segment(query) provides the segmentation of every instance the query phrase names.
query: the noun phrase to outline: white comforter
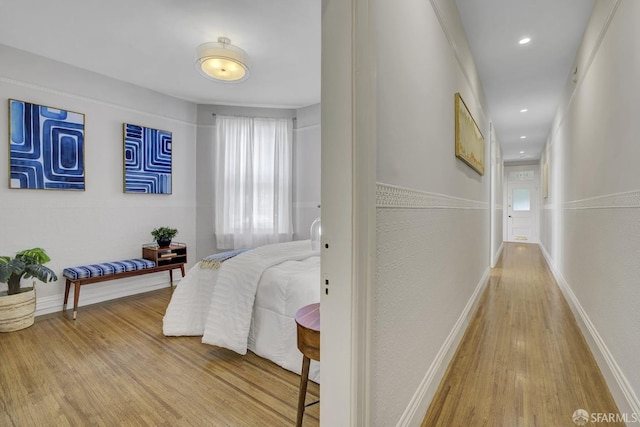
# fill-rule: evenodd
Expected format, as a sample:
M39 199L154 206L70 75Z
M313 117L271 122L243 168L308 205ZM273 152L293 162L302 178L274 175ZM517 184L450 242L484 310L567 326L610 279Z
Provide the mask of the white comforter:
M319 273L319 253L311 251L310 240L263 246L241 254L222 263L219 269L200 268L199 263L190 270L176 288L163 320L163 333L168 336L189 335L203 335L202 342L224 347L245 355L248 347L255 352L294 372L300 372L301 356L296 346L295 311L306 304L319 301L320 284ZM317 380L319 375L317 365L311 369L310 378Z

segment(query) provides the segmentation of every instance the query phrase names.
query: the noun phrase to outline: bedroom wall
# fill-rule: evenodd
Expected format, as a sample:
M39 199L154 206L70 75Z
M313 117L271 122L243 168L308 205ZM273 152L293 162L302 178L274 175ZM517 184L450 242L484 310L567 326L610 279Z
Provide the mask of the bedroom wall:
M63 269L68 266L141 256L141 245L152 240L150 232L154 227L168 225L179 229L176 239L190 246L190 264L194 259L196 239L195 191L196 105L16 49L0 45L0 127L5 145L8 125L8 98L16 99L85 113L85 191L21 190L8 188L8 149L0 149L0 165L4 165L0 177L0 235L0 255L11 255L21 249L37 246L45 248L53 260L50 264L60 278ZM122 126L124 122L173 131L173 195L140 195L123 193L123 151ZM88 286L82 290L81 305L168 286L167 274L154 274ZM62 304L64 280L38 287L37 315L60 310Z
M319 215L320 169L319 105L298 109L282 109L197 105L19 50L0 45L0 104L1 129L8 129L8 99L12 98L85 113L85 140L86 192L8 189L8 170L0 174L0 193L3 201L0 206L2 239L0 243L0 254L11 255L24 247L43 246L52 258L51 266L61 278L62 270L68 266L140 256L140 245L151 241L150 230L158 226L167 225L180 229L176 240L189 244L189 265L206 255L216 251L213 237L212 142L215 131L213 114L248 114L276 117L300 117L294 132L294 214L295 238L307 238L310 224ZM173 131L173 195L136 195L123 193L122 126L124 122ZM159 274L93 285L82 290L81 305L92 303L166 286L169 278ZM38 315L59 310L62 304L64 280L41 286L38 292ZM18 220L32 222L27 232L9 224ZM8 165L8 149L0 150L0 164Z
M293 136L293 206L294 240L308 239L310 225L319 214L320 188L320 106L317 104L296 110L288 109L214 105L197 105L197 160L197 253L199 258L219 251L216 247L214 232L214 170L215 114L283 118L295 118Z
M294 225L294 239L299 240L310 238L310 226L315 219L320 216L321 146L321 134L320 125L321 121L320 104L316 104L304 108L298 109L296 113L297 119L294 135L294 187L293 191Z
M542 222L542 247L579 322L622 413L640 414L640 374L636 357L640 352L640 319L637 303L640 299L639 277L640 273L640 169L638 165L640 124L636 118L640 112L638 73L640 69L640 55L637 48L640 38L636 27L640 16L640 3L630 0L597 2L577 59L578 78L577 85L569 80L552 132L544 152L549 165L549 198L545 200Z
M483 93L454 1L409 0L398 3L375 1L373 17L377 33L382 34L376 47L377 63L377 154L376 265L373 306L370 420L374 426L419 425L468 321L476 298L488 278L490 259L490 181L491 163L489 138L485 138L485 175L481 176L454 156L454 93L460 92L484 135L489 136L489 119L486 112Z

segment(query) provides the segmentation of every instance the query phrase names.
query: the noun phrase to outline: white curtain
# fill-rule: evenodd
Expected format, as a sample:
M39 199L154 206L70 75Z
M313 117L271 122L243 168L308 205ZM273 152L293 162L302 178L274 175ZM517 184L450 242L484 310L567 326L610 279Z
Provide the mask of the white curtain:
M218 249L228 249L247 248L292 240L293 233L292 210L292 119L253 118L224 116L217 115L215 182L215 221L214 228Z

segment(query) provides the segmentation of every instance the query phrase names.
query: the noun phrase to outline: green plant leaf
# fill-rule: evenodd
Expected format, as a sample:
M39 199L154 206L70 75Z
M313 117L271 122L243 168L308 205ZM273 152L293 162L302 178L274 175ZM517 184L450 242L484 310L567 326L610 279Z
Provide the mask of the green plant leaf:
M0 283L6 283L8 279L11 274L11 272L9 264L4 259L0 261Z
M53 280L57 280L57 275L52 270L47 267L43 265L37 264L26 265L24 271L24 277L27 278L33 277L38 279L44 282L52 281Z
M50 258L42 248L31 248L33 249L28 249L21 251L16 254L16 258L24 259L28 264L43 264L49 262Z
M159 227L152 230L151 233L155 240L172 239L177 233L178 235L178 230L174 228L166 227Z
M2 262L0 265L0 282L5 283L9 280L9 277L13 274L20 276L23 274L26 265L24 261L15 257L7 262Z
M19 286L20 278L24 277L28 278L33 277L44 282L58 280L55 272L42 264L50 261L50 258L42 248L33 248L18 252L14 258L3 256L0 257L0 282L10 284L10 290L19 291Z

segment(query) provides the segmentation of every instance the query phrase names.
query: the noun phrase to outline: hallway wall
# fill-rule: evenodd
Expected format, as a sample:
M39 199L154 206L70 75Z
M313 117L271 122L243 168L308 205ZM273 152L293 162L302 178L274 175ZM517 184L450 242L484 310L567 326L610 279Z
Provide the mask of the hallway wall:
M504 218L505 206L503 199L505 190L503 185L504 177L504 165L502 157L502 152L500 144L495 134L495 129L491 126L491 194L491 205L493 209L491 217L491 267L495 267L503 248L503 242L505 238L503 231L504 229Z
M411 1L397 2L374 1L374 25L378 33L386 35L377 39L377 129L376 256L371 353L371 423L376 426L415 425L421 421L465 326L476 292L485 284L490 260L490 217L489 204L491 167L489 125L484 106L484 97L454 1ZM454 156L455 127L454 96L459 91L485 136L485 175L481 176Z
M615 1L598 1L576 61L578 72L577 85L570 80L553 129L544 151L542 164L549 163L549 196L544 202L541 239L546 254L598 360L621 411L640 413L640 374L637 357L640 352L640 319L638 308L640 297L640 170L637 163L640 158L640 122L637 118L640 113L640 86L637 76L640 71L639 33L636 25L640 18L640 2L629 0Z

